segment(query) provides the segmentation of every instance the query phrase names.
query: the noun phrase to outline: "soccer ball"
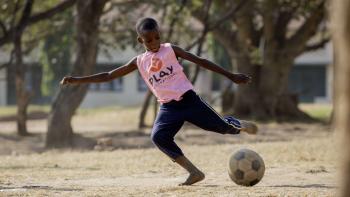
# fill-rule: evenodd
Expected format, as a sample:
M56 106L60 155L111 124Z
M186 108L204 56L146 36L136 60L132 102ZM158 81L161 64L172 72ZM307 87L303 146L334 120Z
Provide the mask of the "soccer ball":
M236 184L246 186L252 186L256 184L261 180L263 176L265 171L265 167L263 159L255 152L251 150L247 149L241 149L231 155L229 162L229 164L228 173L230 177Z

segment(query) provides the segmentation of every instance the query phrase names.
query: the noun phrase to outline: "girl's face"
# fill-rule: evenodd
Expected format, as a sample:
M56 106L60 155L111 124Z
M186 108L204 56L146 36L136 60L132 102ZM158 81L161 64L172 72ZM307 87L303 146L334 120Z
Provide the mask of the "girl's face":
M142 44L143 44L147 51L155 52L159 52L158 51L160 47L160 34L158 30L156 28L155 30L147 31L141 33L138 37L138 41Z

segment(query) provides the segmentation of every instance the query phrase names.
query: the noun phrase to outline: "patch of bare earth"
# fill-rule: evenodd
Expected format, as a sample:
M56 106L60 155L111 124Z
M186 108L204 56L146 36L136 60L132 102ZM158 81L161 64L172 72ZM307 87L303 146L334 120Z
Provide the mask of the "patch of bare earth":
M110 119L78 116L74 121L74 128L79 135L75 138L75 149L61 150L45 150L44 143L46 124L45 120L29 120L29 129L35 136L23 138L14 135L15 123L11 121L0 122L0 196L337 196L337 157L334 138L329 127L321 124L260 124L260 132L255 137L244 134L236 135L222 135L201 130L187 124L176 136L176 140L188 157L201 169L206 173L206 180L192 186L176 186L186 178L186 172L170 160L153 145L149 137L150 129L139 130L132 126L135 122L117 119L113 121ZM230 154L241 148L249 148L259 153L265 161L266 170L265 175L260 183L252 187L246 187L238 186L231 181L227 173L228 162ZM96 146L100 138L107 139L109 144L96 150ZM109 118L116 118L110 114Z

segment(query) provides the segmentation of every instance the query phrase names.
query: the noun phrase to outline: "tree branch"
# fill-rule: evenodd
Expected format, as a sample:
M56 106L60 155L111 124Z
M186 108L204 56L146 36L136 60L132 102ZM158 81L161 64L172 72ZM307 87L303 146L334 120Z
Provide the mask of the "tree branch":
M12 41L14 36L14 32L17 31L22 31L29 25L31 25L40 21L41 20L47 19L64 10L74 5L76 1L77 0L66 0L52 8L48 10L34 15L30 17L28 15L29 11L29 7L31 11L31 5L32 7L33 0L29 0L26 2L26 6L23 12L22 17L20 21L17 25L13 24L7 32L9 33L1 37L0 38L0 46Z
M197 12L196 15L197 19L198 19L202 22L203 26L203 29L200 36L193 42L186 47L185 46L185 50L189 50L193 48L194 46L198 44L201 45L201 44L206 36L209 30L209 23L208 25L209 17L209 12L212 2L212 0L207 0L205 3L204 8L204 12Z
M330 41L331 37L329 36L327 37L326 37L322 39L318 42L311 45L306 46L304 51L311 51L316 50L322 48Z
M311 14L311 15L295 33L295 34L290 37L287 41L286 47L287 46L291 48L295 51L295 56L301 53L305 47L305 43L313 36L316 31L318 26L323 19L325 14L325 0L319 4Z
M278 7L278 3L277 1L265 0L262 5L262 9L263 23L264 24L263 29L264 36L267 43L271 43L274 39L275 35L275 30L274 32L275 27L274 16L273 14Z
M248 1L242 0L236 5L238 6L234 6L234 4L229 11L223 16L215 22L213 22L215 23L208 28L210 30L211 30L216 28L224 22L230 18L234 16L235 13L243 7L243 5Z
M58 13L63 11L72 6L76 3L77 0L66 0L61 3L50 9L40 13L36 14L29 18L28 23L28 25L30 25L38 22L44 19L50 18L51 17Z
M221 25L222 23L230 18L233 18L235 14L236 13L240 10L247 1L243 0L241 0L237 5L233 4L229 11L225 14L222 17L211 24L206 25L208 18L205 21L205 17L206 13L203 13L204 11L197 10L193 12L192 11L192 15L200 21L201 21L203 25L208 27L205 34L203 30L202 33L200 37L199 37L192 43L184 49L189 50L202 41L208 32L213 30L216 29L216 31L220 32L221 36L229 38L231 38L236 41L236 33L231 31L227 28L223 28Z
M179 16L182 12L186 4L187 0L181 0L181 4L177 11L176 12L175 16L173 17L170 23L169 28L170 28L166 38L166 40L170 40L173 34L173 28L179 17Z
M285 42L287 30L288 25L292 18L295 11L296 10L292 10L290 11L286 11L280 12L280 13L275 26L275 31L276 39L279 41L277 42L282 44Z
M0 26L3 32L4 37L7 33L8 33L5 25L2 20L1 22L0 20Z
M230 18L235 16L233 15L239 11L247 1L243 0L242 0L236 5L237 4L232 4L231 8L221 17L217 20L211 23L208 27L208 31L210 31L218 27L224 22ZM192 14L193 16L204 24L205 20L207 20L204 16L208 15L208 13L206 11L202 10L196 10L192 12Z
M242 46L246 49L250 49L253 44L253 41L255 33L256 30L255 30L253 22L254 14L253 12L256 1L250 0L248 1L244 1L247 2L243 8L237 13L237 18L236 20L238 36L242 42L241 41Z
M274 30L275 36L275 37L280 45L284 45L285 42L287 37L288 29L288 25L289 23L292 19L297 10L301 5L299 4L302 2L298 1L292 1L292 3L290 2L283 2L278 6L281 7L288 7L288 9L279 9L278 13L279 13L277 21L275 27L275 32Z
M23 10L21 18L18 24L15 29L15 33L18 34L22 34L22 33L27 25L28 21L32 11L33 3L34 3L33 0L27 0L25 4L25 6Z

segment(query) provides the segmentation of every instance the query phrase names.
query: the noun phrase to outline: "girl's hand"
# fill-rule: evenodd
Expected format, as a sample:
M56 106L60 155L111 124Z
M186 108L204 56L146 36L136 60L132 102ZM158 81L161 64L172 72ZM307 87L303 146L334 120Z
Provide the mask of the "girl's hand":
M73 77L69 76L67 76L63 78L60 83L61 85L72 84L73 82Z
M238 84L243 84L250 83L251 81L251 77L247 75L239 73L237 74L232 74L230 78L232 81Z

